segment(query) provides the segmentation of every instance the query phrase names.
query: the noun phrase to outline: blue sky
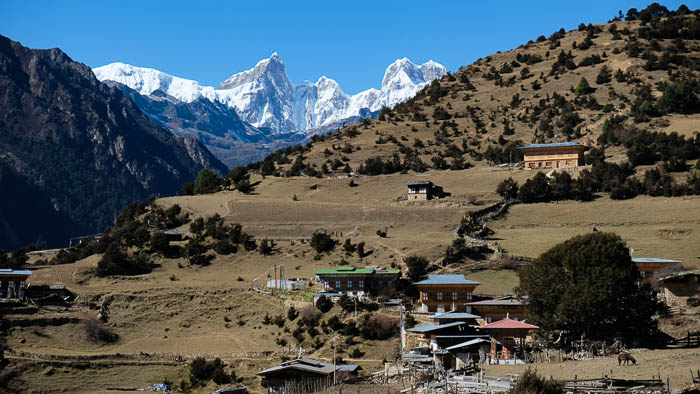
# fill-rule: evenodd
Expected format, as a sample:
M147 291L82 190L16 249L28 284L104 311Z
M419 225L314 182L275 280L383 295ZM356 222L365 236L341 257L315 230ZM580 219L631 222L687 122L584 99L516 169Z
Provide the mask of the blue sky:
M559 28L574 29L581 23L603 23L630 7L643 8L650 2L620 1L396 1L175 1L53 1L1 0L0 5L0 33L31 47L40 48L60 47L74 59L93 67L119 61L139 66L150 67L178 76L197 80L204 85L215 85L235 73L251 67L259 60L277 51L283 59L292 82L307 80L316 81L322 74L337 80L345 92L353 94L370 87L379 87L384 69L397 58L407 57L417 64L433 59L453 71L491 53L508 50L542 34L547 36ZM682 2L663 2L670 9L676 9ZM698 7L691 2L685 2L691 9Z

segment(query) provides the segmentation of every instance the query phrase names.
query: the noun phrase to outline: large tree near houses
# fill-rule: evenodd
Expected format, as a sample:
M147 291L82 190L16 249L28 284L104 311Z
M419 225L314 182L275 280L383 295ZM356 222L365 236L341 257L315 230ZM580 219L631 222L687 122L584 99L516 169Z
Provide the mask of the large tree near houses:
M649 284L640 284L640 273L632 261L627 247L617 234L595 232L589 234L577 236L555 246L519 271L520 285L517 291L520 296L527 296L527 308L530 321L546 330L567 330L575 336L585 334L587 338L600 339L620 336L630 341L646 341L658 331L654 317L661 306Z

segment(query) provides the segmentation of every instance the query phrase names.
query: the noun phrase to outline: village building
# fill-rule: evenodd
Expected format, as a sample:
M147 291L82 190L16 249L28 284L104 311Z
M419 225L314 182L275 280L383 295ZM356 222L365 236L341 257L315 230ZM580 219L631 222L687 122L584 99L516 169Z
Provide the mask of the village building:
M583 151L587 148L577 142L564 142L562 143L555 143L533 144L519 148L523 154L524 158L525 168L530 169L539 169L550 168L554 169L561 168L570 168L584 165Z
M420 200L430 200L434 198L439 198L443 196L443 191L442 187L435 185L430 181L417 181L415 182L407 182L407 198L409 201Z
M352 266L341 266L335 269L321 269L316 272L316 277L323 285L325 291L347 294L351 296L378 296L383 289L391 287L394 281L398 280L401 274L401 270L389 270L381 268L356 268Z
M419 302L421 306L421 312L434 312L443 313L449 311L469 312L467 308L468 303L472 301L472 294L474 290L480 283L466 279L463 275L445 275L429 274L428 279L415 283L420 293L419 298Z
M427 346L433 351L440 349L444 349L450 346L474 339L479 338L488 338L488 335L480 331L476 328L462 321L456 321L451 323L441 324L424 324L413 328L407 329L407 341L408 346Z
M663 290L662 296L666 304L670 306L682 306L687 305L687 301L689 297L697 297L700 293L700 270L688 270L684 271L675 272L658 280L659 285Z
M635 264L640 272L642 279L648 281L652 277L655 272L663 270L671 267L680 265L682 262L677 260L665 259L661 258L639 257L633 257L632 260Z
M343 364L337 365L336 374L336 382L341 382L347 379L359 376L359 372L362 368L358 365L352 364Z
M507 296L496 299L471 302L467 304L468 312L481 315L484 321L487 323L500 320L509 317L514 320L522 320L526 318L527 314L526 307L522 300L517 299L513 296Z
M445 348L452 356L454 360L454 368L457 370L461 370L471 365L487 363L490 356L491 340L486 338L477 338Z
M307 358L300 357L293 360L283 362L277 366L263 370L256 375L263 377L263 383L268 389L268 393L281 392L311 392L323 390L333 385L334 373L337 369L333 364Z
M488 332L491 339L491 346L490 357L492 363L509 363L509 359L513 363L524 363L525 356L524 349L525 338L534 330L539 328L539 327L520 321L511 319L507 317L504 319L486 324L479 328Z
M27 279L32 275L32 271L28 270L15 270L2 268L4 269L0 269L0 299L19 299L20 301L24 300L27 286Z

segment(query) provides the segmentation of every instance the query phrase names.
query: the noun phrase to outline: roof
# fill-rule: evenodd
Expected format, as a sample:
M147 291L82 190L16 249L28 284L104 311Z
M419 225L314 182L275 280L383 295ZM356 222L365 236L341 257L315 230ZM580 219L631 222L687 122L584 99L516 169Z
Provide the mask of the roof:
M432 182L430 181L414 181L412 182L407 182L407 185L410 186L415 186L428 185L432 185Z
M567 147L581 147L585 148L585 146L577 142L560 142L558 143L550 143L532 144L525 146L520 147L519 149L531 149L544 148Z
M523 303L522 301L515 299L508 298L510 299L496 299L479 301L468 303L466 304L470 306L493 305L522 305Z
M458 322L454 322L441 325L426 324L408 329L407 331L417 333L423 333L428 332L435 331L451 327L455 327L460 326L466 324L465 322L459 321Z
M346 275L375 274L381 275L382 274L387 274L396 275L400 274L401 270L390 270L371 268L356 268L352 266L341 266L335 269L320 269L316 271L316 275L329 275L327 274Z
M428 279L415 283L417 285L432 285L463 284L472 284L477 285L481 283L466 279L463 274L429 274Z
M15 270L7 268L1 268L0 271L0 275L4 274L9 275L32 275L32 271L30 270Z
M468 313L461 312L449 311L450 312L441 313L437 313L430 318L435 319L476 319L482 317L480 316Z
M337 371L344 371L353 372L358 370L359 369L360 369L359 365L349 364L344 364L340 365L337 365Z
M687 271L683 271L675 272L665 277L659 279L658 281L661 282L668 280L678 279L683 278L689 276L700 276L700 270L689 270Z
M264 375L287 370L301 370L326 375L333 373L334 369L334 365L328 363L304 357L284 362L277 366L269 368L259 372L257 375Z
M481 326L479 328L486 329L536 329L540 327L519 321L508 318L507 318Z
M340 297L344 294L340 292L320 292L318 293L314 293L313 296L316 297L324 296L329 297Z
M446 348L447 351L452 350L460 348L467 347L482 343L490 343L490 340L489 340L482 338L478 338L469 341L454 345Z
M645 257L634 257L633 256L632 261L636 263L682 263L682 262L678 260L666 259L659 258Z

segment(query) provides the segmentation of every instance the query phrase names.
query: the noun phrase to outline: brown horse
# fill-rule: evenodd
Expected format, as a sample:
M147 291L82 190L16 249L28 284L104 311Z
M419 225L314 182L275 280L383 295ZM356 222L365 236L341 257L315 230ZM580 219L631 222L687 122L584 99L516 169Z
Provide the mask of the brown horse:
M631 354L626 352L623 352L618 355L618 363L619 367L624 361L624 365L628 365L629 362L632 362L633 365L636 365L636 360Z

